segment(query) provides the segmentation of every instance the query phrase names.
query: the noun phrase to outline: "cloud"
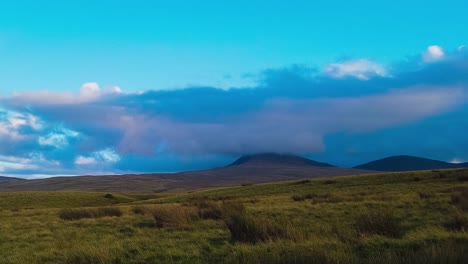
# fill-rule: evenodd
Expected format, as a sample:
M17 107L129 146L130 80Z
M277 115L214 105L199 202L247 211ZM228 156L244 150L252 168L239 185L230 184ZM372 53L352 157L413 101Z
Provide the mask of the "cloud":
M117 86L109 86L101 89L97 83L92 82L82 84L78 93L66 92L35 91L31 92L18 92L13 94L12 98L18 103L40 105L65 105L82 104L91 103L102 99L107 96L110 97L118 95L123 93L122 89Z
M310 155L317 159L349 166L385 155L439 153L437 158L450 160L454 157L468 160L468 142L461 131L466 131L468 108L468 56L464 51L445 52L431 47L426 51L438 63L421 63L419 56L413 61L386 66L364 59L347 61L327 65L323 70L299 65L277 69L269 69L258 75L258 84L254 86L226 89L211 87L192 87L176 90L123 93L120 88L113 86L101 89L97 83L86 83L76 93L28 92L0 99L0 142L4 148L0 149L0 155L29 160L23 164L4 159L2 167L5 173L53 174L76 174L163 171L205 168L223 164L239 155L263 152L277 152Z
M101 163L101 164L106 163L114 163L119 162L121 158L120 157L113 149L109 148L94 152L89 156L81 156L81 155L76 158L74 163L77 165L93 165Z
M67 147L69 144L70 139L78 138L81 134L77 132L63 127L64 126L59 126L52 132L44 136L39 136L38 141L39 145L44 146L49 146L60 149L63 148Z
M422 58L423 62L429 63L432 62L437 61L441 59L445 56L445 53L441 46L433 45L431 47L430 45L424 53L423 51Z
M326 65L324 69L325 74L334 78L338 78L353 77L362 80L367 80L371 78L376 76L387 77L388 75L387 69L383 65L364 59L360 59L356 60L352 60L339 63L334 63Z

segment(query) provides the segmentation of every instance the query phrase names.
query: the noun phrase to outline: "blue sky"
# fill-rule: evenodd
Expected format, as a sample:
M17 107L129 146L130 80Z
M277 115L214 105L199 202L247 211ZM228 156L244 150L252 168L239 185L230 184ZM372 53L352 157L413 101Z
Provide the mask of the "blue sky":
M466 17L468 1L233 1L229 3L217 1L19 1L0 2L0 174L25 176L94 173L114 173L200 169L224 164L239 155L267 151L294 153L345 166L395 154L412 154L452 161L468 161L467 141L462 134L468 127L466 122L467 56L468 35Z

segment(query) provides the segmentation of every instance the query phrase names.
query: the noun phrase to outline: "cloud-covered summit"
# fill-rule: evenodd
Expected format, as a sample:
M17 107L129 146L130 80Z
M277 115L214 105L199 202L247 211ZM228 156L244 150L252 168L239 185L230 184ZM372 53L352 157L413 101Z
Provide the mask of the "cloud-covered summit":
M213 87L187 87L183 89L129 93L116 86L101 88L95 83L85 83L76 93L64 92L24 92L0 99L0 174L78 174L133 171L172 171L207 167L222 164L225 160L239 155L263 152L275 152L308 155L328 162L347 165L392 154L409 154L429 156L446 160L468 159L468 142L463 132L468 128L468 121L464 118L468 111L467 97L468 87L468 53L462 48L448 53L438 46L431 46L419 56L411 60L388 66L365 59L354 59L332 63L321 69L298 66L264 70L256 86L225 89Z

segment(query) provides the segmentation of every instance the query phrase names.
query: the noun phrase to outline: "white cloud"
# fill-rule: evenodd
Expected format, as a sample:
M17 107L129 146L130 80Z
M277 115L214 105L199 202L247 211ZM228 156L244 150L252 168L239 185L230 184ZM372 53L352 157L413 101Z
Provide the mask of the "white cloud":
M90 156L81 156L81 155L76 158L74 163L77 165L86 165L107 164L105 163L110 164L118 162L121 159L119 155L112 149L108 148L102 150L93 152Z
M33 161L30 159L22 158L11 156L6 156L0 155L0 172L3 172L13 170L37 169L38 167L33 164L29 164Z
M51 146L60 149L67 147L69 144L69 139L79 137L80 133L66 128L60 127L55 131L48 134L44 136L39 136L38 141L39 145L44 146Z
M24 127L29 127L34 130L37 131L41 130L44 126L42 121L37 117L31 114L24 114L19 112L13 111L8 111L0 109L0 137L5 137L17 141L25 138L26 136L21 133L21 129Z
M98 84L94 82L88 82L90 83L85 83L81 86L80 91L80 95L86 98L94 98L99 96L100 94L100 89Z
M384 66L375 62L370 61L366 59L360 59L356 60L352 60L340 63L334 63L326 65L323 71L327 75L335 78L354 77L363 80L367 80L374 76L380 76L384 77L388 76L388 72Z
M425 52L423 52L422 57L423 62L429 63L432 62L437 61L441 59L445 56L445 53L442 47L435 45L431 45L433 46L429 46Z
M95 158L91 157L78 156L75 160L75 164L78 165L89 165L96 164L97 162Z

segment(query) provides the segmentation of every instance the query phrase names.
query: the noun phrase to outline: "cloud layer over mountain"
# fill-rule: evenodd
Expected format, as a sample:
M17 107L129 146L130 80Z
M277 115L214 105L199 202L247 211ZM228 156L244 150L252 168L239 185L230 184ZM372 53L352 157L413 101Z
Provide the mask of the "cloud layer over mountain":
M359 162L394 154L413 154L448 160L468 160L468 141L465 134L468 127L468 50L462 47L450 53L437 46L431 46L420 55L402 62L387 66L365 59L354 59L332 63L319 70L300 65L268 70L256 75L259 83L255 86L224 89L213 87L187 87L179 90L147 91L140 93L127 93L119 87L100 88L97 83L85 83L77 93L39 92L18 93L0 100L0 174L75 174L120 172L170 171L203 168L222 164L234 156L264 152L276 152L306 155L332 163L351 166Z

